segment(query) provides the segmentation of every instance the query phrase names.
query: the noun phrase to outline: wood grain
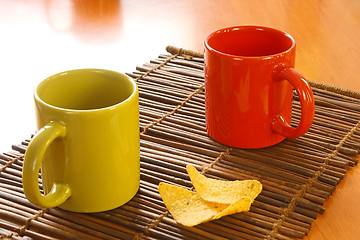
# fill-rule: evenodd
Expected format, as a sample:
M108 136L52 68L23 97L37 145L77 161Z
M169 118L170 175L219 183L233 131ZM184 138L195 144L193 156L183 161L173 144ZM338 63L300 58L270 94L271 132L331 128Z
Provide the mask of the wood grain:
M134 68L164 52L167 45L173 45L202 52L204 38L211 32L219 28L237 25L261 25L278 28L291 34L297 42L297 59L296 68L311 80L353 90L360 91L360 46L360 1L356 0L337 1L307 0L298 1L286 0L260 0L244 1L230 0L226 1L204 0L194 1L190 0L176 1L154 0L118 0L73 0L0 0L0 45L1 49L0 60L2 67L0 85L1 132L0 151L7 151L10 145L27 137L36 130L32 99L32 92L38 82L55 73L76 68L93 67L111 69L122 72L134 70ZM360 234L358 226L360 219L360 167L354 167L342 181L333 195L325 204L325 213L319 216L306 239L357 239Z

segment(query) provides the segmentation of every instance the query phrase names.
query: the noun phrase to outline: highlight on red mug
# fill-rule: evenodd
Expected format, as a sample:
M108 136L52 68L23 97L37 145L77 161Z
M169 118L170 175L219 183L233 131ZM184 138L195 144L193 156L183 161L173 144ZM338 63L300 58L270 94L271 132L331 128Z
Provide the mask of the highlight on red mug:
M237 26L218 30L210 34L204 42L205 76L206 127L210 137L219 142L232 147L247 148L261 148L276 144L287 138L296 138L306 133L311 126L313 120L315 109L314 97L310 86L306 79L295 68L295 57L296 47L295 40L287 33L271 28L259 26ZM301 111L300 117L296 111L295 116L298 123L296 127L291 126L293 89L297 94L300 101Z

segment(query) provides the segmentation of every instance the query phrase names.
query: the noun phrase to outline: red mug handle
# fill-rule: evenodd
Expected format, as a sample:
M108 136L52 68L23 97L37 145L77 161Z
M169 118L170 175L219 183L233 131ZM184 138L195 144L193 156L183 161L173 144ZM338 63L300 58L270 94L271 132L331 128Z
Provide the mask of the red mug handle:
M309 129L313 121L315 110L315 103L313 93L309 84L307 81L299 72L292 68L283 68L275 73L275 78L280 80L281 79L285 79L291 83L296 91L299 97L301 106L301 117L298 126L295 128L290 125L281 115L277 115L272 122L272 129L280 134L285 137L290 138L295 138L300 136L306 133Z

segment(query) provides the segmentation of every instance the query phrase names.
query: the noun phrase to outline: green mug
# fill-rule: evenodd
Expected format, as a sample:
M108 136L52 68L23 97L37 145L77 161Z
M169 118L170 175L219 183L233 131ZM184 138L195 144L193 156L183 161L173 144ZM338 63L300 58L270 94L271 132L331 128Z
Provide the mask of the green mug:
M140 147L138 90L136 83L130 78L125 75L112 71L99 69L80 69L60 73L50 77L41 82L36 89L34 95L38 127L40 129L30 143L25 154L23 168L23 184L24 192L28 200L35 205L45 208L59 207L73 212L96 212L109 210L118 207L129 201L136 193L139 187L140 179ZM40 167L43 190L43 195L40 190L38 180Z

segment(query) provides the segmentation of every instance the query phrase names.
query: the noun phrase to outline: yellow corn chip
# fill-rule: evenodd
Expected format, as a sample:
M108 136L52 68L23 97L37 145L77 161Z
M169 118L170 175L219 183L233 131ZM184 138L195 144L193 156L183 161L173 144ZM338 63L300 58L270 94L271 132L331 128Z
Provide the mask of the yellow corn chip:
M228 206L228 207L221 212L212 219L218 219L224 216L229 215L240 212L245 211L249 211L251 206L251 204L253 201L253 200L247 197L243 197L234 203L229 205Z
M185 226L194 226L201 223L220 218L226 215L232 214L243 211L249 211L251 204L261 191L262 187L261 183L255 180L235 181L225 181L208 178L198 172L195 167L188 165L186 169L195 188L196 192L177 186L165 183L159 183L158 190L165 205L175 220L177 222Z
M231 204L236 202L240 199L246 197L252 199L251 202L258 196L262 189L262 185L259 181L255 180L245 180L241 181L237 180L233 181L226 181L208 178L197 171L195 167L191 165L187 165L186 169L189 175L194 187L196 191L203 199L207 201L225 204Z
M175 221L185 226L193 226L205 222L212 220L215 216L219 215L222 211L228 207L228 205L219 204L206 202L195 192L188 190L184 188L169 184L161 182L158 187L158 190L165 205L169 211L172 215Z

